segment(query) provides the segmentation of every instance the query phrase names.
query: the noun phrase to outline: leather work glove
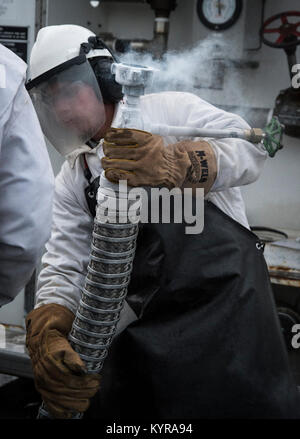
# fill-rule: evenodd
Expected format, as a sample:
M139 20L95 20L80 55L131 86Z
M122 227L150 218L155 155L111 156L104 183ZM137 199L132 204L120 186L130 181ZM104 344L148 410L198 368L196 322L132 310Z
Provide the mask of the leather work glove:
M111 128L105 135L103 146L105 156L102 160L102 164L107 179L116 184L120 180L127 180L129 186L162 186L170 189L174 187L203 187L206 194L213 184L217 173L217 167L215 155L210 144L205 141L193 141L187 140L165 146L163 137L143 131L132 129L121 129Z
M71 329L74 318L74 314L69 310L63 306L56 304L46 304L30 312L26 319L26 326L27 332L26 343L32 362L36 389L40 392L44 402L51 415L57 418L71 418L74 411L81 412L86 411L89 405L89 399L95 395L99 387L100 375L87 375L84 364L77 353L73 350L68 341L67 337Z

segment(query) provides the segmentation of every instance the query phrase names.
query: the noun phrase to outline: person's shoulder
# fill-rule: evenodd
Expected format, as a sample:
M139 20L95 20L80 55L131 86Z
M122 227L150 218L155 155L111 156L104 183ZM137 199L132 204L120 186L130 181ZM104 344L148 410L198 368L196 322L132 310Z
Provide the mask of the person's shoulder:
M14 77L18 77L20 83L26 76L27 64L18 56L9 49L0 43L0 64L5 67L7 79L8 79L12 76Z
M207 104L204 100L194 93L182 91L163 91L159 92L146 94L141 97L141 104L144 105L154 104L155 105L164 105L170 104L175 105L173 104L183 105L196 103L197 104L202 104L200 103Z
M62 188L64 193L66 192L75 194L76 198L83 190L83 189L88 183L85 177L84 172L83 160L82 156L78 156L73 165L67 158L63 163L59 172L56 178L56 186Z
M14 100L20 89L20 86L25 83L27 65L16 55L10 50L5 47L0 43L0 78L1 82L0 87L0 99L1 103L0 114L0 120L4 116L8 117L7 110Z
M198 98L198 96L192 93L183 91L162 91L158 92L155 92L146 94L142 96L141 95L141 99L146 101L151 100L173 99L182 99L180 98L189 99Z
M191 114L195 114L201 112L205 112L207 108L207 104L198 96L192 93L183 91L184 92L176 91L164 91L162 92L145 95L141 98L141 108L144 114L145 121L148 118L153 123L173 125L184 125Z

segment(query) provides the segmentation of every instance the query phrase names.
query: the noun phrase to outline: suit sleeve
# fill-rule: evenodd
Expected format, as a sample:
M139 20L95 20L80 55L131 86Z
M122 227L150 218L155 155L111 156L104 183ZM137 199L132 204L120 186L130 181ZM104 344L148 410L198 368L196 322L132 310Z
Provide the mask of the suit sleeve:
M216 157L217 165L217 177L210 191L222 191L234 187L238 187L252 183L258 179L262 171L265 161L268 156L264 148L261 144L254 144L242 139L233 138L221 139L205 138L213 148ZM209 129L240 129L245 130L250 128L248 124L239 116L219 109L198 97L194 95L186 93L181 100L180 105L171 104L170 113L173 113L173 124L202 128ZM173 108L177 109L176 114Z
M83 287L88 264L91 245L93 223L93 219L89 213L82 208L72 188L72 180L70 177L70 170L67 163L65 163L56 179L53 206L53 220L52 224L51 237L46 246L46 252L42 259L42 268L39 277L36 306L38 307L44 304L53 303L57 303L68 308L75 314L80 299L81 289Z
M5 121L0 119L0 137L1 141L0 164L0 306L7 304L16 296L29 280L43 252L45 243L49 239L52 213L52 201L54 186L54 177L43 135L34 109L28 94L22 82L13 101L5 113Z

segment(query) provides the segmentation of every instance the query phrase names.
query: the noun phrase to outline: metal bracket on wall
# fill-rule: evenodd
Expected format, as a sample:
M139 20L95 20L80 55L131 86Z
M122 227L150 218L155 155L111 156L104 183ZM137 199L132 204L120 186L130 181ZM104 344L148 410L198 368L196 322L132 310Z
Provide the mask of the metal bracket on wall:
M26 285L25 287L24 298L24 309L26 314L30 312L34 307L35 298L36 286L36 281L37 273L35 269L29 281Z
M195 83L194 87L199 89L204 88L215 90L223 90L224 86L224 82L226 73L235 70L240 69L257 69L259 66L259 62L255 61L239 60L235 60L224 58L213 58L207 61L209 66L208 70L211 76L209 84L204 84L201 80ZM208 77L206 75L206 80Z
M30 357L27 353L15 352L8 349L4 349L0 348L0 374L10 375L13 376L29 378L33 378L33 374Z
M36 37L39 30L47 25L48 2L48 0L36 0L35 17L35 37Z

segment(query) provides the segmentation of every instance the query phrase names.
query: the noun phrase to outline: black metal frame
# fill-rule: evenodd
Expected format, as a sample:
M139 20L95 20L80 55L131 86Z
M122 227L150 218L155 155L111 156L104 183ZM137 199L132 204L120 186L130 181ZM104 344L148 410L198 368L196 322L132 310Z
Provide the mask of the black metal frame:
M33 378L34 377L30 358L28 354L19 352L13 351L7 348L0 348L0 359L1 365L0 370L0 374L4 374L13 376L29 378Z

